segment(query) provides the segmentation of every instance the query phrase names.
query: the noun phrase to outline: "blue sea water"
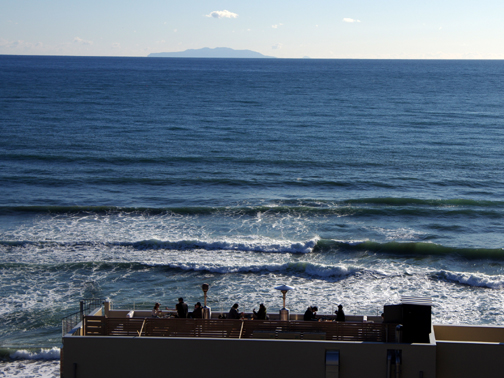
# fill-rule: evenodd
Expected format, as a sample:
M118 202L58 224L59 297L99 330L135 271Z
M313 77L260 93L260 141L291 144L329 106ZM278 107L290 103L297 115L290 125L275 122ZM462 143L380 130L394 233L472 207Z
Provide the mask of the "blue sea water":
M271 313L281 308L281 295L272 288L284 283L296 288L287 297L292 312L302 312L309 304L317 304L323 313L330 313L341 302L347 313L378 315L386 304L397 303L402 295L421 295L433 298L433 323L503 324L504 318L503 297L504 279L504 61L427 61L139 58L0 56L0 346L8 351L47 348L34 356L55 356L51 351L61 345L61 316L77 310L80 298L109 298L115 303L150 308L155 301L171 307L180 295L190 303L201 300L201 283L210 283L209 304L214 310L227 310L236 301L247 312L264 302Z

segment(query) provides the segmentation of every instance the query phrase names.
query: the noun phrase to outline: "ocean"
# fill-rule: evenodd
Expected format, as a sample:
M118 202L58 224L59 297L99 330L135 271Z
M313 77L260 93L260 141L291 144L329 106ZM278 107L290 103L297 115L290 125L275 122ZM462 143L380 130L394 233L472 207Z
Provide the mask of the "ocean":
M403 295L431 297L434 324L504 324L504 61L216 59L1 56L0 62L0 376L58 377L62 317L79 309L79 301L86 298L110 299L114 305L150 309L156 301L171 308L182 295L190 307L202 298L201 284L209 283L208 304L215 311L226 311L237 301L242 311L251 311L263 302L271 314L282 308L282 296L274 287L285 284L295 288L287 294L287 307L293 312L302 312L310 305L318 305L320 314L330 314L342 303L347 314L379 315L384 305L398 303Z

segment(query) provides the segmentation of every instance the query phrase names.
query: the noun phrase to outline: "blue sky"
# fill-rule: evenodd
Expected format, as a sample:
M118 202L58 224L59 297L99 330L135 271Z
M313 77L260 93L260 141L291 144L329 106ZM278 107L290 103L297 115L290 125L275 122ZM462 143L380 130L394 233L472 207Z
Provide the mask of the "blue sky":
M307 56L315 58L452 59L504 59L504 0L436 0L392 0L388 1L366 0L320 0L316 1L294 0L263 0L205 1L146 0L142 1L122 0L0 0L0 54L111 56L145 56L153 52L168 52L207 47L227 47L237 49L247 49L282 58L300 58Z

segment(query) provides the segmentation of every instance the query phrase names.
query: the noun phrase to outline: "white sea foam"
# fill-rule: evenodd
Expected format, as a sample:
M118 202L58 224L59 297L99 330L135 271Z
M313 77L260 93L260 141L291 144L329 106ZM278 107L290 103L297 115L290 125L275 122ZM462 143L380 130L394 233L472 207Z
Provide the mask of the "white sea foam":
M260 213L256 216L243 216L235 211L228 215L226 211L206 217L168 213L151 216L140 214L124 214L120 213L110 214L93 213L88 215L64 214L40 216L29 223L17 225L1 236L3 240L36 242L41 241L48 241L71 243L83 242L100 244L114 242L125 242L133 243L145 240L177 241L192 240L208 242L226 240L229 235L233 235L231 243L243 241L246 246L249 241L276 240L282 247L287 240L309 240L313 237L313 233L306 225L306 221L302 218L288 214L276 214ZM300 248L311 248L302 242L300 247L291 242L292 246L286 245L296 251Z
M41 360L37 361L29 360L19 360L21 361L0 362L0 377L5 378L17 377L18 378L58 378L60 375L60 365L59 361L51 361Z

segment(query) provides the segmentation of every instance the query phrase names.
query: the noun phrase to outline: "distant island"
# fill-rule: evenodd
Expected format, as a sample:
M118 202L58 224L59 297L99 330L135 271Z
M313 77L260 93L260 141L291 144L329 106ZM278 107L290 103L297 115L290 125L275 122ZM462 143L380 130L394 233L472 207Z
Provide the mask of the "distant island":
M170 52L152 53L147 56L150 57L159 57L182 58L276 58L272 56L267 56L260 53L249 50L236 50L229 48L222 47L214 48L207 48L195 49L189 49L184 51L178 52Z

